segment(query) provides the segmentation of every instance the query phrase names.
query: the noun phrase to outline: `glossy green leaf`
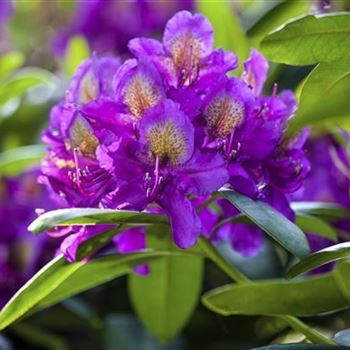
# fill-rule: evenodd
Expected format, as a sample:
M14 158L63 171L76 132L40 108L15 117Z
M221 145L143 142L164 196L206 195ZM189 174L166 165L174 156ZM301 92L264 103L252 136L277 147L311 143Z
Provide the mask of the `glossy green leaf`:
M345 350L349 348L347 348L342 346L332 345L309 344L301 343L299 344L289 344L273 345L254 348L251 350L305 350L303 349L308 350L308 349L313 350Z
M308 316L314 315L346 308L350 306L350 302L345 297L337 284L333 274L326 274L316 277L310 277L306 279L298 281L270 280L253 283L233 284L221 287L213 290L205 294L202 298L204 305L213 311L222 315L232 315L236 314L247 315L259 315L272 316L279 315Z
M87 42L84 37L80 36L73 36L70 40L67 47L64 60L65 70L68 76L71 77L74 73L76 69L82 61L89 57L90 57L90 50Z
M350 257L350 242L345 242L339 244L327 247L310 255L296 264L291 267L286 275L290 278L292 278L306 272L328 263L342 259Z
M322 236L334 241L337 241L337 231L329 224L325 221L318 217L305 214L297 214L296 219L296 225L301 228L303 232L310 233L314 233L314 234Z
M46 265L25 284L11 299L5 306L0 313L0 330L5 328L18 319L24 316L28 313L48 306L56 303L66 298L111 280L117 277L131 272L134 266L149 261L158 257L166 256L174 253L163 251L141 253L105 256L91 261L87 263L83 261L72 263L68 263L62 255L58 256Z
M248 31L248 36L250 40L251 46L258 48L261 41L266 35L286 22L307 12L311 4L307 1L296 1L286 0L280 3L279 3L267 13L256 23Z
M321 62L328 62L343 58L350 57L350 13L335 13L337 14L317 15L309 15L288 23L263 39L260 47L262 51L270 61L294 65L306 65L315 64Z
M303 232L298 227L269 205L260 201L255 201L235 191L225 189L221 191L224 197L232 203L241 213L245 215L258 226L266 232L270 236L292 254L300 258L308 255L310 252L307 239Z
M114 224L128 223L131 224L144 224L161 223L166 224L167 220L165 216L143 212L107 209L85 208L72 208L70 209L61 209L48 212L45 213L32 222L28 229L33 233L38 234L57 226L78 225Z
M13 51L14 52L9 52L5 54L0 57L0 80L4 79L7 75L11 73L16 69L20 67L24 63L24 59L25 59L23 54L19 52Z
M350 273L350 264L348 260L343 260L338 263L337 267L333 271L334 276L337 283L344 296L345 296L349 303L350 303L350 281L349 277Z
M296 214L305 215L311 215L329 219L329 218L334 220L343 218L350 217L350 212L348 209L337 204L322 202L292 202L291 207Z
M168 342L174 338L181 330L185 325L198 302L202 284L203 263L203 259L199 256L175 258L170 256L150 262L150 273L147 277L134 274L129 276L129 293L134 309L146 328L162 343ZM172 241L171 232L164 226L157 226L155 225L149 228L147 239L147 246L157 249L173 251L178 253L179 250Z
M55 79L53 74L43 69L35 68L31 68L27 67L17 71L11 78L5 80L0 83L0 103L2 104L14 98L22 96L28 89L41 84L52 84Z
M247 38L241 26L240 21L232 5L229 1L223 1L215 2L203 0L197 0L197 5L198 11L208 18L214 29L215 43L215 47L227 50L232 51L242 60L248 57L249 46Z
M300 97L299 106L296 115L292 120L289 127L289 132L292 133L304 126L326 121L328 118L331 121L337 118L350 117L350 106L348 102L348 92L350 88L350 58L343 58L337 61L319 64L310 74L304 83Z
M0 154L0 175L16 175L20 173L26 169L30 166L38 163L45 155L43 146L39 145L35 145L31 146L27 146L21 147L4 152Z

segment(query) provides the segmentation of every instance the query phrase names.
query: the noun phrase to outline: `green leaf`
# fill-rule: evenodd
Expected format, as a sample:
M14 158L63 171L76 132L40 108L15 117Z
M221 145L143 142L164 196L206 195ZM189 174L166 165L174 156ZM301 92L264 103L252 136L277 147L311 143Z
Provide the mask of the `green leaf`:
M310 3L307 1L293 1L287 0L278 4L271 10L266 14L252 27L248 31L248 36L250 40L251 46L258 48L261 41L266 35L283 24L287 21L306 13L310 7Z
M25 284L11 299L5 306L0 313L0 330L5 328L28 313L54 304L66 298L111 280L120 276L131 272L134 266L162 256L168 256L172 252L149 252L130 254L105 256L94 260L87 263L83 261L69 264L61 254L46 265Z
M218 48L222 48L225 50L232 51L238 56L240 60L247 59L249 51L249 46L247 38L241 26L240 21L234 10L231 3L227 1L222 1L216 2L201 0L197 0L197 5L198 11L208 18L212 25L213 25L215 38L215 46ZM240 73L241 68L237 69Z
M350 57L350 13L335 13L337 14L317 15L309 15L288 23L263 39L260 47L265 56L272 61L282 63L294 65L306 65L315 64L321 62L328 62L343 58Z
M49 72L39 68L31 68L27 67L17 71L11 78L5 80L0 83L0 104L3 104L8 101L14 98L17 98L24 94L28 89L41 84L53 84L56 78L53 74Z
M129 276L129 294L134 308L137 314L145 326L159 341L163 343L171 341L181 330L185 325L197 304L202 284L203 260L200 256L176 258L170 256L150 262L149 266L151 271L148 276L142 276L134 274ZM147 246L158 249L178 252L179 250L173 243L170 231L164 226L157 226L153 225L149 230L147 237Z
M308 255L310 252L307 239L303 232L298 227L269 205L259 201L255 201L237 192L225 189L221 191L221 192L225 198L231 202L239 211L245 215L259 227L292 254L300 258Z
M303 349L309 350L307 349L314 350L344 350L348 349L348 348L341 346L311 344L299 343L301 344L291 344L273 345L255 348L251 349L252 350L305 350Z
M336 282L338 285L344 296L345 296L349 303L350 303L350 281L349 277L350 273L350 263L346 260L342 260L337 266L335 270L333 270L333 272Z
M70 40L67 47L65 55L64 63L66 72L68 77L70 77L74 74L76 69L82 61L89 57L90 57L90 50L87 42L84 37L80 36L73 36Z
M19 52L13 51L14 52L9 52L5 54L0 57L0 80L1 80L5 79L7 75L8 75L21 66L24 62L25 58L23 54Z
M319 64L310 74L304 83L300 97L299 106L296 115L292 120L289 127L289 132L292 133L304 126L326 121L327 119L331 118L330 122L335 118L350 117L350 105L348 99L348 92L350 88L350 57L343 58L333 62Z
M4 152L0 154L0 175L16 175L20 173L30 166L38 163L45 155L43 146L39 145L34 145L28 146L21 147Z
M325 221L317 217L305 214L298 214L296 217L296 225L301 228L304 232L309 233L314 233L314 234L322 236L334 241L337 241L337 231L330 225Z
M146 224L159 223L166 224L167 220L165 216L161 215L144 212L107 209L85 208L72 208L68 209L61 209L48 212L45 213L32 222L28 229L33 233L38 234L57 226L78 225L114 224L128 223L131 224Z
M350 212L348 209L337 204L322 202L291 202L291 208L299 215L309 215L318 216L324 218L324 217L333 219L342 219L350 216Z
M345 242L336 245L330 246L314 253L310 255L296 264L291 267L286 275L290 278L292 278L306 272L328 263L349 257L350 255L350 242Z
M278 315L309 316L346 308L350 306L349 302L342 293L333 274L325 274L316 277L312 277L299 281L271 280L253 283L235 284L224 286L213 290L205 294L202 298L204 305L216 313L223 315L233 315L237 314L246 315L257 315L274 316Z

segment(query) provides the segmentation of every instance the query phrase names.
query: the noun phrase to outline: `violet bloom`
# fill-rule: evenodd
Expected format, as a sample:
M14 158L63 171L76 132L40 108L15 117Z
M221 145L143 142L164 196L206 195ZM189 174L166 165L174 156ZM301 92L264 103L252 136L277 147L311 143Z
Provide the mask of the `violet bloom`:
M139 0L126 1L112 0L78 0L76 6L75 12L72 18L66 27L60 31L54 41L53 46L55 52L61 55L63 54L70 38L75 35L81 35L85 37L93 51L100 53L108 53L127 54L127 45L128 41L136 36L149 35L157 35L162 29L167 20L174 14L181 9L188 10L192 10L194 1L190 0L176 0L172 1L164 0L157 1Z
M265 58L256 50L252 50L251 55L244 65L245 69L242 78L234 78L226 83L225 87L221 84L214 88L214 93L206 103L204 113L208 128L208 147L214 145L220 151L227 162L230 177L229 182L233 189L255 199L265 201L291 220L294 220L294 214L289 205L288 194L297 191L302 185L310 169L309 163L303 149L308 133L307 129L289 141L284 141L284 133L288 122L295 112L296 104L293 95L289 90L277 95L275 86L272 96L261 96L262 90L267 74L268 64ZM263 234L259 229L242 224L226 223L216 234L215 240L224 239L231 240L233 248L246 256L256 255L262 246L263 240ZM223 218L237 215L236 211L220 200Z
M309 177L305 182L304 186L296 193L291 198L296 201L318 201L332 203L340 205L346 208L350 208L350 162L348 154L349 136L344 130L336 137L329 134L310 140L306 145L309 158L312 164L312 168ZM311 243L312 250L319 250L335 243L318 236L310 235ZM346 234L350 234L350 223L348 219L344 219L335 223L336 227ZM343 142L338 141L343 136Z
M267 73L267 60L255 50L245 65L244 77L228 77L227 73L237 67L237 57L232 53L213 49L214 39L212 25L202 15L181 11L167 22L162 41L145 38L136 38L130 41L129 48L135 57L121 64L109 58L89 60L82 64L73 78L65 100L53 108L50 124L44 134L44 141L48 147L48 155L42 165L43 174L41 181L46 184L61 207L99 207L129 210L155 210L168 216L176 244L183 249L195 244L201 232L208 235L216 221L228 215L236 215L223 207L222 213L215 213L206 207L197 214L197 206L223 186L228 186L255 199L262 199L293 220L286 194L300 187L308 169L302 149L304 138L288 143L283 141L285 128L296 107L291 92L284 92L278 95L275 90L271 96L262 96L261 92ZM216 239L232 239L234 248L248 255L255 254L262 242L262 232L256 229L236 226L230 224L225 234L218 232ZM67 256L72 260L79 244L92 234L98 233L99 227L91 230L87 227L67 237L63 245ZM140 231L126 233L115 240L119 251L132 251L141 247L144 242Z
M53 257L56 244L55 240L49 240L46 236L35 237L27 230L27 226L36 218L35 208L48 209L52 209L52 203L48 200L44 186L37 185L38 170L30 170L17 177L4 177L0 178L0 274L0 308L4 305L16 290L42 266L46 262Z

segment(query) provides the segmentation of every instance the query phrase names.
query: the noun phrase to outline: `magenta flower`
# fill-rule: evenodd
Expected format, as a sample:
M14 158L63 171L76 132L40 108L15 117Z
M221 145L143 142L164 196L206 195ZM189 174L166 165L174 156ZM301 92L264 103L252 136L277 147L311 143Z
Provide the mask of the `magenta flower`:
M49 127L44 134L44 141L48 147L48 155L43 164L41 182L46 183L61 207L98 207L129 210L155 210L168 215L175 243L183 249L195 244L201 232L208 236L219 219L238 214L234 209L227 210L223 201L218 201L223 213L215 213L208 207L197 213L198 205L223 186L228 186L255 199L260 199L272 205L289 218L294 219L286 194L298 190L308 172L308 165L303 150L306 134L287 143L283 139L287 123L294 113L296 105L291 92L283 92L277 96L275 88L271 96L261 96L267 73L268 64L264 57L254 49L245 65L243 77L228 77L226 73L237 67L237 58L233 53L213 49L213 30L208 20L199 14L194 15L183 10L169 20L165 29L162 42L153 39L137 38L130 41L129 47L135 58L127 60L122 64L111 58L87 60L78 69L67 91L66 100L53 108ZM225 239L231 240L233 248L245 255L255 255L263 240L263 233L255 228L234 224L227 224L215 235L214 240ZM79 244L102 229L83 227L66 238L62 246L69 259L73 261ZM124 234L116 239L118 249L125 252L144 247L143 234L136 230Z

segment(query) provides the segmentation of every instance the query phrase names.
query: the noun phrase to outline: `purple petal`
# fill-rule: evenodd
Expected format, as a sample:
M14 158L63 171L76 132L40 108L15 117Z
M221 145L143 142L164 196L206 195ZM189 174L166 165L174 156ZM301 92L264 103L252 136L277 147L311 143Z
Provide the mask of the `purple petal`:
M201 232L201 222L190 200L188 199L176 189L168 188L163 194L162 198L158 201L169 217L175 243L182 249L187 249L195 244Z
M247 84L251 87L255 96L259 96L262 92L263 87L267 77L268 69L268 62L262 54L255 49L251 49L250 56L244 63L244 67L243 78Z
M140 123L140 139L141 143L147 146L151 157L159 157L160 161L164 161L169 160L173 166L184 163L193 155L194 139L194 128L190 120L179 108L179 106L170 100L165 100L152 109L147 110L143 118Z

